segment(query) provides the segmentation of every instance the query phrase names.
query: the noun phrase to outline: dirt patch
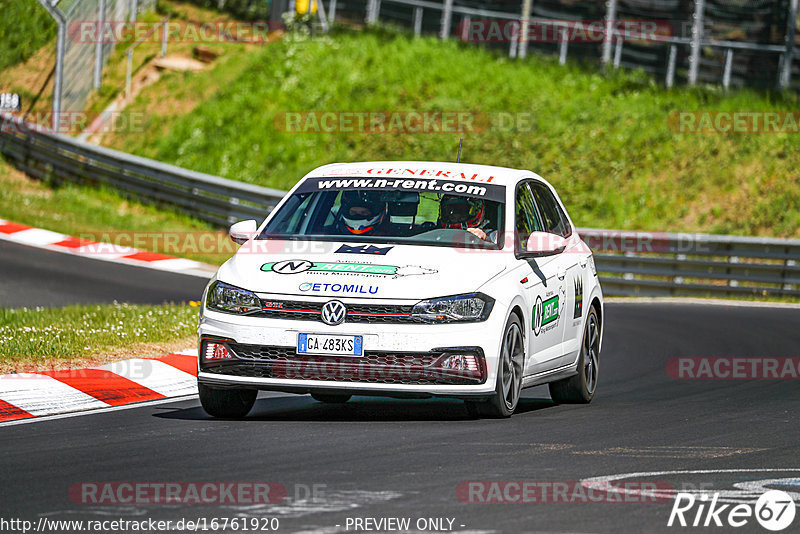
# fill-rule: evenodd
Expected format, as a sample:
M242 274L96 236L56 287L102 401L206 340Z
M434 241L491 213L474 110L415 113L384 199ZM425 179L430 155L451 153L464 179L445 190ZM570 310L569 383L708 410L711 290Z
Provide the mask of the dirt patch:
M180 71L188 71L186 70L197 71L202 70L207 67L206 63L202 62L190 57L176 54L172 55L168 55L162 58L155 59L152 64L155 68Z
M162 72L166 70L181 71L199 71L205 69L208 65L182 54L173 54L154 59L142 67L132 76L130 93L126 94L123 90L103 112L113 114L123 111L137 96L143 89L155 83L161 78ZM92 143L101 144L103 137L103 120L96 120L84 133L84 138Z
M41 371L79 369L98 366L117 361L134 358L151 358L196 348L196 340L193 336L184 339L172 342L146 343L137 344L131 347L119 349L110 349L94 354L82 357L63 359L54 359L34 364L27 362L14 362L0 361L0 374L8 374Z

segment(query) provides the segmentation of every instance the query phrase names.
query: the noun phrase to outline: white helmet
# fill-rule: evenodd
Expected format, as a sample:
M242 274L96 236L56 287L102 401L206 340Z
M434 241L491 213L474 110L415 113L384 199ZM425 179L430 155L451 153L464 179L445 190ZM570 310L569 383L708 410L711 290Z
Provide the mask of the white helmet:
M348 231L354 234L359 235L367 233L373 230L384 221L387 211L387 202L382 202L372 193L355 191L346 191L342 193L341 208L342 220Z

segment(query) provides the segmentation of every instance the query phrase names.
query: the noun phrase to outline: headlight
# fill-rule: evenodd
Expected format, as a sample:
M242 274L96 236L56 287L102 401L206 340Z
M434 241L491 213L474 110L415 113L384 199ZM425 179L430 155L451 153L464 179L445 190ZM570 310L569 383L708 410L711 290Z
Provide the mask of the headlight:
M412 311L412 317L428 322L435 323L462 322L477 322L484 321L488 318L495 300L482 293L472 293L461 295L425 300L416 304Z
M262 310L260 299L252 292L218 281L212 284L208 291L206 302L206 306L211 309L228 313L247 314L256 312Z

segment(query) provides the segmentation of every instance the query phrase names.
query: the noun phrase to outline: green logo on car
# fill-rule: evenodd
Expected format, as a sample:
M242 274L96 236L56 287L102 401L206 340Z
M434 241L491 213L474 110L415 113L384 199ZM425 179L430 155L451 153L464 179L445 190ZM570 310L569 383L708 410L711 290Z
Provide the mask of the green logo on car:
M542 328L558 320L559 316L559 295L556 295L546 300L542 301L541 297L537 297L534 309L534 325L533 323L534 334L538 336L541 332Z
M261 271L274 272L280 274L296 274L307 272L342 274L354 274L391 276L395 278L408 276L436 274L438 270L415 265L396 266L361 263L333 262L316 262L298 259L266 263L261 266Z

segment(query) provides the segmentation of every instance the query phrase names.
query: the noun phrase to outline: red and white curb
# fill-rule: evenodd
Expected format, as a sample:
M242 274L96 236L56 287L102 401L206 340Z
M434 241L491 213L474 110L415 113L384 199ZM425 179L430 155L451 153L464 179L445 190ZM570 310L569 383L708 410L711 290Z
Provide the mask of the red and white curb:
M115 407L134 403L197 394L196 374L197 364L197 354L196 349L154 358L134 358L92 368L0 375L0 422L103 408Z
M208 278L216 271L216 267L196 261L183 258L179 258L148 251L142 251L134 248L82 239L55 232L0 219L0 239L34 247L65 253L69 253L99 260L151 268L159 270L176 272Z

